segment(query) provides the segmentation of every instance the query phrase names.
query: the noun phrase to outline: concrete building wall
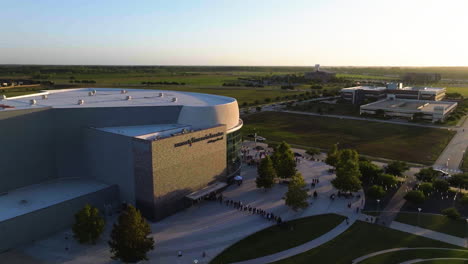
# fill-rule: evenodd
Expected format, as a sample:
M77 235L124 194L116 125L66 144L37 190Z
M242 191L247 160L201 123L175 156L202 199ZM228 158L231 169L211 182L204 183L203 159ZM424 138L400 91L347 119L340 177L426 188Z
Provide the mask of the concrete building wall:
M57 177L86 177L85 158L85 146L84 142L85 134L85 128L92 127L125 126L154 124L165 123L176 123L180 112L181 106L153 106L151 107L122 107L80 108L52 109L53 113L53 128L55 132L55 136L57 173Z
M179 118L177 123L191 125L195 129L210 127L221 124L225 124L227 127L229 129L237 126L239 122L239 109L237 101L232 101L234 102L219 105L211 106L183 106L181 110Z
M174 213L184 207L184 196L215 181L225 179L226 175L226 126L218 126L213 128L180 135L152 142L152 159L154 186L155 219L157 220ZM175 144L189 140L192 138L199 138L209 134L223 133L223 135L193 143L180 146L175 146Z
M25 186L41 182L56 177L55 148L54 135L52 127L53 120L50 114L51 109L47 108L39 108L35 109L11 111L0 111L0 193Z
M135 205L135 191L134 176L133 161L132 138L116 134L94 129L86 129L84 142L85 150L86 177L90 177L108 184L116 184L119 188L122 201L128 202Z
M74 223L74 214L86 204L88 203L103 210L104 204L115 204L118 199L118 189L115 185L102 190L92 193L58 204L20 216L1 222L0 223L0 252L44 237L69 227Z
M140 210L145 217L152 219L154 218L154 192L152 156L152 141L134 138L133 141L133 155L134 169L135 199L135 203L136 207Z

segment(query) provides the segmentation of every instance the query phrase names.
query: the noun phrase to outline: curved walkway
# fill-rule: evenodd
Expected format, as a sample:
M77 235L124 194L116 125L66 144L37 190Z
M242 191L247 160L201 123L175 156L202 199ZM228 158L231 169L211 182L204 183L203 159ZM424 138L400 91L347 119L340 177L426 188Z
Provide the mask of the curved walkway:
M422 247L418 248L395 248L383 250L371 253L367 255L359 257L359 258L353 260L351 264L356 264L361 262L369 258L375 257L375 256L383 254L388 253L399 251L414 250L442 250L459 251L468 252L468 250L459 249L447 248L443 248L425 247Z
M294 256L319 246L333 239L342 233L350 227L357 219L358 215L354 217L349 219L349 225L344 221L333 229L325 234L317 238L296 247L270 255L254 259L233 263L234 264L265 264L270 263Z
M468 260L468 259L464 258L434 258L430 259L416 259L408 261L403 262L399 264L410 264L423 262L437 260L459 260L464 261Z

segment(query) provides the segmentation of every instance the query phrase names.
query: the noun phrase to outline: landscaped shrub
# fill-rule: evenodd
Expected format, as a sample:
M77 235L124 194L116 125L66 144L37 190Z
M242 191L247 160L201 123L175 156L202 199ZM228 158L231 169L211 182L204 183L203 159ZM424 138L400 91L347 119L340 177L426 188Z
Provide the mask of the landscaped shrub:
M433 190L434 189L432 183L427 182L423 182L425 183L420 184L418 189L423 192L426 196L430 194Z
M367 190L367 194L369 198L378 199L382 198L386 195L386 191L384 190L382 186L376 185L374 185Z
M411 203L416 204L420 204L424 202L426 198L423 192L418 190L411 190L413 191L409 191L404 197L404 199Z
M445 192L449 190L449 183L445 180L440 179L436 179L432 184L434 189L439 192Z
M455 219L453 220L459 219L461 215L460 214L456 208L452 207L451 208L447 208L442 211L442 213L446 216L451 219Z

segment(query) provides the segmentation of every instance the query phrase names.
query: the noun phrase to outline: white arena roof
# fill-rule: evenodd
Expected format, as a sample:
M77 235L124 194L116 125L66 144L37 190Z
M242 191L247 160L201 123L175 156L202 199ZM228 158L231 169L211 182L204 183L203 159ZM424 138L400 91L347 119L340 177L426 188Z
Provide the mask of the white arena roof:
M95 128L99 130L131 137L136 137L144 139L149 139L156 136L167 137L174 133L180 133L184 129L190 130L192 126L181 124L156 124L152 125L130 126L109 127L99 128Z
M140 89L102 88L80 88L77 89L49 90L34 94L0 99L0 109L8 110L40 108L44 107L61 108L105 107L155 106L182 105L185 106L210 106L221 105L231 103L236 101L234 98L222 96L206 94L176 91Z
M57 204L64 202L71 199L104 189L109 187L109 185L88 179L68 178L63 178L37 184L31 185L11 191L0 195L0 222L12 218L45 208Z

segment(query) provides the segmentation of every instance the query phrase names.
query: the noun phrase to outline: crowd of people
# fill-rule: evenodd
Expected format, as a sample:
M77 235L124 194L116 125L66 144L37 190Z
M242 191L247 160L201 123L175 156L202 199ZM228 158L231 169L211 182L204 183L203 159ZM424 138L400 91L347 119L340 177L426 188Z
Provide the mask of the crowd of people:
M217 201L221 204L223 204L227 206L232 207L240 211L245 211L243 212L249 213L253 215L257 215L261 216L267 220L270 221L274 221L278 224L280 224L283 222L281 217L276 215L272 213L270 213L260 208L253 207L249 205L245 205L242 201L237 201L228 199L224 199L223 195L219 194L216 198Z

